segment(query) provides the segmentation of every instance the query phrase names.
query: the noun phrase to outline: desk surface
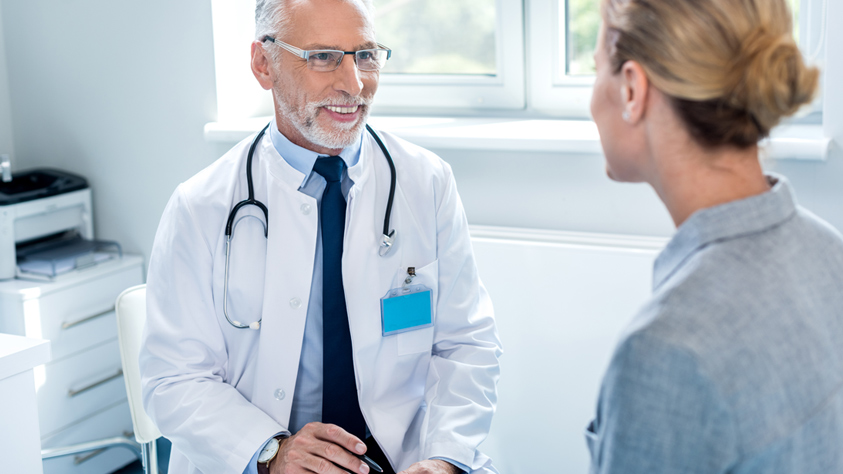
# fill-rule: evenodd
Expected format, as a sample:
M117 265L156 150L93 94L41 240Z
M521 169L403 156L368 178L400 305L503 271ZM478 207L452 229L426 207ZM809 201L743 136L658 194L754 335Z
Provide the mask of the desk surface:
M20 336L5 334L0 333L0 380L2 380L40 365L44 364L50 360L50 342L46 340L28 338Z

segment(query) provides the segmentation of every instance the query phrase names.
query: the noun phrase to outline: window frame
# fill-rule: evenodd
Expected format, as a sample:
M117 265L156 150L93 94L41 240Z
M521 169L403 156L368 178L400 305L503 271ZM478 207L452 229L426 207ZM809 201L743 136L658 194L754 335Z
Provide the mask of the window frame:
M528 66L530 71L529 91L528 95L530 108L547 114L570 118L591 118L589 109L594 81L594 76L572 76L566 75L560 78L556 77L559 66L567 61L567 32L560 28L556 21L560 16L560 11L565 8L564 0L524 0L527 4L529 27L528 50ZM538 45L550 45L553 61L546 61L546 51Z
M807 63L818 65L821 69L819 90L813 102L800 115L807 116L812 115L816 117L822 114L823 108L823 95L825 72L826 47L828 35L827 19L822 16L827 10L827 0L800 0L799 13L799 44Z
M560 21L560 9L564 10L566 0L496 0L497 13L496 60L500 73L496 76L468 75L426 75L382 73L372 113L383 115L417 115L542 117L590 120L590 105L594 76L570 76L556 77L560 62L566 61L567 21ZM253 0L212 0L217 85L218 121L229 121L273 114L272 97L260 88L251 73L248 54L243 53L246 29L249 43L253 38ZM799 25L800 44L805 57L818 50L816 64L823 65L827 33L820 38L825 0L800 0ZM816 100L791 122L817 123L822 120L822 97L819 93ZM546 61L548 53L552 55L553 61Z
M522 1L496 0L496 63L498 72L497 76L471 75L441 75L397 74L381 73L377 96L373 110L378 113L408 113L434 109L440 112L497 109L524 109L526 105L524 55L524 29Z
M571 76L557 77L556 73L567 60L567 18L560 15L566 9L566 0L524 0L527 7L527 50L529 83L528 88L528 108L547 115L569 118L591 119L589 109L594 80L594 76ZM828 0L800 0L799 13L799 43L805 59L810 62L812 53L817 53L814 63L822 66L825 50L826 34L821 37L824 5ZM792 122L817 121L817 115L822 113L822 87L812 103L801 112L800 117L791 120ZM553 62L546 61L546 50L536 45L550 45ZM559 22L560 17L565 21Z

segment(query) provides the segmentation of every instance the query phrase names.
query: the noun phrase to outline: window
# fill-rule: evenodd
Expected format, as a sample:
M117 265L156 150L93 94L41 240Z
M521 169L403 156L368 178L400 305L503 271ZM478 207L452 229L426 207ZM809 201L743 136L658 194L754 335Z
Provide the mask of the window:
M537 111L558 116L587 118L594 72L593 55L600 23L599 0L526 0L527 6L529 77L528 107ZM794 35L809 62L822 57L824 5L825 0L786 0L794 14ZM818 96L812 107L814 112L821 110L821 100Z
M511 0L375 0L375 25L379 41L393 49L393 57L382 72L375 110L379 112L409 112L434 109L446 110L475 109L522 109L525 105L523 55L523 17L520 2Z
M529 90L529 100L531 108L544 113L569 117L588 117L593 81L593 50L599 28L599 0L530 0L528 6L529 38L528 42L530 75Z
M807 60L811 63L822 65L825 57L825 41L827 24L826 20L827 0L787 0L794 15L794 34ZM817 115L821 112L822 108L822 86L809 111Z
M599 0L375 0L375 25L379 41L393 49L393 55L382 72L374 112L384 114L415 114L548 116L571 118L588 118L593 76L593 50L599 29ZM256 84L249 67L249 46L254 34L254 0L212 0L219 118L226 121L272 114L271 97ZM794 33L807 57L823 58L823 9L825 0L787 0L795 14ZM812 110L819 111L821 102L818 98Z
M378 40L394 49L396 53L384 71L385 74L459 75L494 76L498 74L497 48L496 7L495 0L468 0L456 2L452 0L411 1L401 0L378 0L376 4L375 18Z
M567 0L564 8L557 8L559 12L557 25L564 25L566 33L564 36L566 44L561 45L565 52L565 61L559 63L565 67L557 72L558 77L566 75L577 76L594 75L595 69L593 56L601 21L599 9L599 2L592 0Z

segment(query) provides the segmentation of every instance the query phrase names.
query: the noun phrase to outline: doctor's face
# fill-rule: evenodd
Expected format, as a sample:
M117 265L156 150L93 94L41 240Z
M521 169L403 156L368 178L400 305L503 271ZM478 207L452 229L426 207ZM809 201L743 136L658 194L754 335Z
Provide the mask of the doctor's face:
M295 144L320 153L335 154L358 139L365 125L371 103L378 86L379 71L358 71L353 55L345 55L338 68L327 73L309 69L306 61L266 40L262 48L278 48L277 62L269 65L271 85L276 106L276 118L280 131ZM348 51L377 48L372 25L364 6L349 2L333 0L311 0L290 5L291 20L287 29L279 34L277 39L304 50L324 49Z

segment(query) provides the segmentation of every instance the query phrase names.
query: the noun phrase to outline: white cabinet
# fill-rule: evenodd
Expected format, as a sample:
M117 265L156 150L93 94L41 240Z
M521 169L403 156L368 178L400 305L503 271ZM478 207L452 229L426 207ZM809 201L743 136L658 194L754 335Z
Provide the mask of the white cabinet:
M38 425L38 416L34 394L34 377L33 368L50 360L49 342L0 333L0 459L2 459L3 472L35 474L42 474Z
M16 280L0 282L0 332L50 340L53 357L49 363L34 369L42 448L51 448L128 434L133 431L122 376L114 310L115 298L126 288L143 283L143 260L137 256L125 256L81 271L66 275L54 282L35 282ZM105 451L53 459L44 462L44 474L106 474L130 462L136 457L125 448L111 448Z

